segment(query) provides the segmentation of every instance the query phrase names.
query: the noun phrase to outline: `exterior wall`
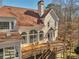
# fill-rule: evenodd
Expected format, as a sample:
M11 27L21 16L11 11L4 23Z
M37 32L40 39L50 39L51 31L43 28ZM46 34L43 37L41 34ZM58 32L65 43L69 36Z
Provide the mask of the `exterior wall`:
M0 43L0 49L3 49L3 57L4 55L3 59L5 59L5 48L12 47L14 47L14 51L15 57L14 59L21 59L21 47L24 46L31 44L30 43L29 39L30 41L29 35L30 37L29 32L32 30L36 30L38 33L37 37L37 41L36 42L42 43L46 43L48 40L47 36L49 31L50 31L51 27L55 33L55 35L52 40L52 41L56 40L56 38L58 35L58 21L55 20L50 13L52 12L49 12L45 18L43 19L44 23L44 27L43 25L37 26L37 25L33 27L20 27L19 26L18 31L21 35L22 32L26 32L27 34L27 43L25 44L21 44L20 46L20 41L11 41L13 40L9 41L8 41ZM14 17L0 17L0 21L11 22L13 21L15 23L14 26L16 29L16 18ZM41 41L39 38L39 32L42 31L44 32L44 39ZM10 29L6 30L0 30L0 32L4 32L12 30L11 27L11 23L10 25ZM19 56L17 58L16 56L16 52L18 52ZM49 22L49 27L48 25ZM42 12L43 12L43 11L42 10ZM34 43L34 42L33 41L33 43Z
M45 18L44 21L44 25L45 25L42 30L43 30L45 35L46 35L50 28L52 28L53 29L55 33L55 38L54 36L53 41L57 39L56 38L58 35L58 21L54 19L53 18L51 14L51 12L49 12ZM50 25L49 26L48 28L48 21Z
M5 52L6 50L5 49L8 48L9 48L13 47L14 49L12 51L15 51L11 53L14 53L14 57L16 58L13 59L21 59L21 52L20 45L20 41L8 41L6 42L0 43L0 49L3 49L3 59L6 59L7 57L6 55L5 57ZM16 57L16 53L18 52L18 57ZM9 50L6 51L10 51L11 50ZM9 54L8 56L10 56ZM8 53L9 53L10 52L8 52Z

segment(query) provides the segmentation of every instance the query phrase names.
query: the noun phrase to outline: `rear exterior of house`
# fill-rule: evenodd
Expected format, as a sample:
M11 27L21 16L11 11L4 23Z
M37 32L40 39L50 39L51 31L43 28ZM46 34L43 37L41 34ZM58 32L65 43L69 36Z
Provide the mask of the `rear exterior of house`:
M38 10L27 9L25 8L12 7L8 6L4 6L0 8L0 43L1 41L0 46L0 58L3 59L21 59L22 57L22 48L26 47L33 44L35 45L36 44L47 43L47 42L51 43L51 42L55 41L58 35L58 25L59 19L55 13L52 9L50 10L44 10L44 2L45 1L41 0L38 3ZM26 49L28 49L27 47Z

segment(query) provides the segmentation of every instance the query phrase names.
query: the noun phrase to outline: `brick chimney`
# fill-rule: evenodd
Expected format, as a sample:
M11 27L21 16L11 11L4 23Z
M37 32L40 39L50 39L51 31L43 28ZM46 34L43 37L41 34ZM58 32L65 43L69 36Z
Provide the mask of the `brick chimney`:
M38 3L38 9L40 17L42 17L44 13L44 0L40 0Z

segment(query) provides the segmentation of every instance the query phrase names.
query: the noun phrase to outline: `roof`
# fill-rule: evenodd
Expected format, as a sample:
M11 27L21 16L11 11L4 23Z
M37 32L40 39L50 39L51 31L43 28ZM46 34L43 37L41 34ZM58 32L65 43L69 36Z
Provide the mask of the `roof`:
M17 25L22 26L33 26L43 24L43 23L40 19L39 21L40 18L38 10L29 9L25 8L14 7L8 6L4 6L0 8L0 17L16 17L17 21Z

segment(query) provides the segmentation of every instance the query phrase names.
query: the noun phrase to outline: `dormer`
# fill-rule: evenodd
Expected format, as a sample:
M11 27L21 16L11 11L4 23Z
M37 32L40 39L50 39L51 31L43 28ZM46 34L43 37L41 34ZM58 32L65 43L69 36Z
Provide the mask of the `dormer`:
M4 32L11 31L16 29L16 18L14 17L0 17L0 32Z

